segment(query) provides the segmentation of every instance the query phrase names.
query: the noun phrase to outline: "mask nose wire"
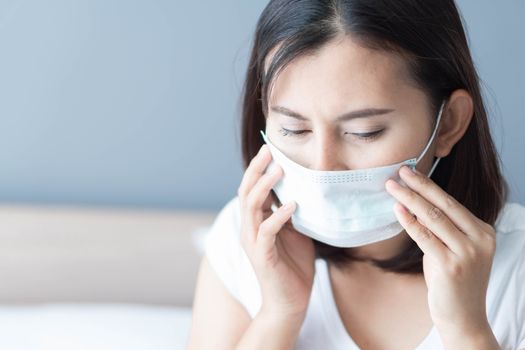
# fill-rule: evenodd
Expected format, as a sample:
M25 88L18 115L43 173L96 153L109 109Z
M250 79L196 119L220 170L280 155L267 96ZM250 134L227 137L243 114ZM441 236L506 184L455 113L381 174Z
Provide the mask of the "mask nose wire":
M441 105L440 108L432 134L429 140L424 149L420 155L416 160L417 164L424 156L431 145L434 139L437 132L442 115L443 110L446 103L446 100L444 100ZM434 163L432 167L427 176L429 176L432 174L438 163L441 158L438 157L436 161Z

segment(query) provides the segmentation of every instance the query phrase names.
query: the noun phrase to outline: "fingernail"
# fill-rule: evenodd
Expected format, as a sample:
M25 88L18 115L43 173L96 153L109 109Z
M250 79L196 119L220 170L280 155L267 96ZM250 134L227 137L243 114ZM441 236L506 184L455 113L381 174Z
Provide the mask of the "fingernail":
M405 175L410 176L414 176L415 174L414 170L411 168L405 165L406 166L403 166L401 170Z
M282 207L286 210L288 210L292 208L294 204L294 202L292 201L287 203Z
M398 182L392 179L390 179L386 182L387 186L387 190L389 185L392 189L399 189L401 186Z

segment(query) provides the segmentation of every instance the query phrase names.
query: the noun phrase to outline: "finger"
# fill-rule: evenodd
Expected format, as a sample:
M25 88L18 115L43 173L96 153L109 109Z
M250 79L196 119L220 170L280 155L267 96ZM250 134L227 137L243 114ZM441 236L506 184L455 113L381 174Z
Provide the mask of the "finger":
M253 187L246 199L246 203L245 207L246 211L246 224L252 234L250 238L253 240L256 238L256 233L263 220L264 213L263 212L263 204L267 202L270 191L273 187L280 179L283 174L282 168L280 166L276 166L271 172L265 173Z
M426 227L456 254L460 254L468 242L468 238L446 217L442 211L417 193L406 187L402 186L395 181L391 179L386 182L386 188L395 198L415 215L422 225Z
M296 203L292 201L282 206L268 218L262 222L259 228L256 240L257 240L257 245L260 245L263 251L268 252L272 249L275 243L276 236L283 226L290 218L294 211L296 207Z
M400 203L396 202L394 206L394 210L396 217L407 233L416 243L423 252L425 254L436 261L444 261L448 258L447 254L450 250L444 245L442 241L435 236L429 229L419 223L415 217L409 213L407 209Z
M415 172L407 167L403 166L399 173L403 181L412 189L423 197L433 202L453 223L457 227L464 233L468 235L475 235L479 230L479 224L483 222L462 205L455 199L441 188L428 177L416 170Z
M244 202L247 196L260 177L263 175L266 168L268 164L271 159L270 153L266 144L264 144L260 149L256 156L251 160L245 172L242 180L237 192L241 201Z

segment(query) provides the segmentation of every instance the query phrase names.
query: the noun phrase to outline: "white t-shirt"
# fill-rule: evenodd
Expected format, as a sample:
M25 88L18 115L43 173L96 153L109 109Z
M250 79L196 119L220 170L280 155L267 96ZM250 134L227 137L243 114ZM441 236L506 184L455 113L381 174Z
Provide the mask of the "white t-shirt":
M525 207L516 203L506 203L494 226L497 233L496 250L487 292L487 316L493 331L503 350L520 350L525 348ZM240 242L240 209L237 195L227 203L217 216L206 238L206 255L213 269L233 296L244 306L253 319L261 307L262 300L258 282L251 264ZM358 349L345 328L338 311L332 292L326 260L318 258L315 262L316 269L311 297L306 316L294 349L306 350L313 349ZM437 329L434 327L416 350L443 349Z

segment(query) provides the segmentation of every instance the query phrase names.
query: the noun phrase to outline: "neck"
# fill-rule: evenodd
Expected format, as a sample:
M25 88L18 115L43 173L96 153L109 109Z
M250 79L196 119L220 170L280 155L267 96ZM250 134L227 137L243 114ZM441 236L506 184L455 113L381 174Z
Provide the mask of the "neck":
M391 238L370 244L358 247L348 248L347 249L351 250L352 254L353 255L363 259L385 260L393 257L397 255L402 252L409 243L411 239L408 235L404 229L401 233Z

